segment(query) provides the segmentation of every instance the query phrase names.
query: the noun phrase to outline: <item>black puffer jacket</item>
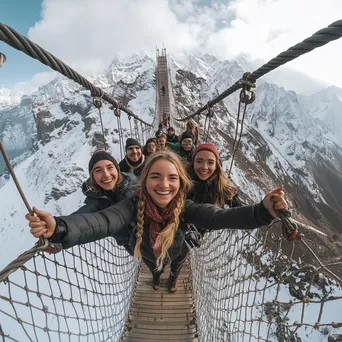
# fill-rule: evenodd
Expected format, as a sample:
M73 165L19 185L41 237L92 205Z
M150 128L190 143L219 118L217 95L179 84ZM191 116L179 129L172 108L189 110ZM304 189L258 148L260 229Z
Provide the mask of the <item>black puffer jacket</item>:
M101 189L94 191L90 189L90 179L83 183L82 188L83 193L86 197L84 202L86 204L73 213L91 213L99 211L117 203L126 198L132 197L134 193L138 186L138 180L134 174L121 172L122 177L122 181L116 186L115 191L108 191Z
M187 199L191 200L198 203L204 203L215 204L217 197L217 192L216 188L212 182L199 180L197 176L191 177L193 180L193 186L187 195ZM232 208L238 207L246 205L240 198L237 192L230 200L228 195L228 193L226 197L225 204Z
M135 241L133 225L131 223L136 221L137 213L137 204L135 198L128 198L115 205L96 213L90 214L78 214L56 218L57 224L56 229L53 235L50 239L51 242L62 243L63 248L69 248L75 245L83 244L110 236L120 240L125 239L130 240L130 245L134 248ZM208 230L231 229L251 229L270 224L273 218L264 207L262 202L256 205L250 205L237 208L221 209L216 206L208 204L198 204L187 199L181 216L182 220L176 235L175 240L170 250L170 256L173 258L184 250L185 246L184 237L187 222L195 225L199 231L203 233ZM152 261L155 260L148 238L148 227L146 224L144 228L143 242L141 246L142 256Z

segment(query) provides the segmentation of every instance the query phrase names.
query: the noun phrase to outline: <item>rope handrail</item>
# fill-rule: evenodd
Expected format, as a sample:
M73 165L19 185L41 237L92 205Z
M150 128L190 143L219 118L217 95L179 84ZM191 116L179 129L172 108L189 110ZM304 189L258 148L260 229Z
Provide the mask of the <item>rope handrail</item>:
M141 119L129 109L116 101L106 93L99 88L95 86L85 78L53 55L44 49L16 31L12 28L0 22L0 40L1 40L14 48L22 52L48 66L54 70L71 79L90 91L93 96L97 96L123 111L128 115L133 117L146 125L150 126L152 125Z
M327 27L318 31L308 38L286 50L247 76L247 79L254 83L258 78L275 69L298 57L314 50L315 48L323 46L332 41L342 37L342 20L338 20ZM184 118L174 118L178 121L184 121L194 117L200 114L209 107L213 106L242 87L245 83L243 79L239 79L230 87L192 114Z

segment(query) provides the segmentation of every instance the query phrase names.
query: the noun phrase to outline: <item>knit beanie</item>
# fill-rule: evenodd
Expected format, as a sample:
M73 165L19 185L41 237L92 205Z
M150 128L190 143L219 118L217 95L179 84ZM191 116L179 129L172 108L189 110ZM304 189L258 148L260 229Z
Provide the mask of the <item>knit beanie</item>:
M112 156L107 152L103 150L99 150L101 151L95 151L90 160L89 162L88 169L90 174L94 166L98 161L103 160L108 160L112 162L115 166L119 173L120 170L117 162L113 156Z
M135 145L139 147L141 150L142 148L139 142L136 140L132 138L128 138L126 141L125 150L127 153L127 149L131 146Z
M213 143L207 142L209 143L205 143L199 144L193 152L192 156L194 160L196 154L201 151L203 150L207 150L215 154L216 160L220 160L219 153L217 149Z
M183 132L183 133L181 137L181 141L182 141L187 138L192 138L190 139L194 140L194 137L191 131L187 131Z

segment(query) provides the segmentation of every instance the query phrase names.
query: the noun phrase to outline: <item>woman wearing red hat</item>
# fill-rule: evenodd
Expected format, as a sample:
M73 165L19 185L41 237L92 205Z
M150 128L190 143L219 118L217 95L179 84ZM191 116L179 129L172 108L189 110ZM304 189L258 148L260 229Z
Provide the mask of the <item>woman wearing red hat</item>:
M189 172L190 176L193 181L193 187L187 197L187 198L199 203L206 203L215 204L220 207L224 207L227 205L234 207L245 205L236 194L237 188L233 185L231 183L224 173L218 151L213 143L204 143L197 146L192 155L192 161Z

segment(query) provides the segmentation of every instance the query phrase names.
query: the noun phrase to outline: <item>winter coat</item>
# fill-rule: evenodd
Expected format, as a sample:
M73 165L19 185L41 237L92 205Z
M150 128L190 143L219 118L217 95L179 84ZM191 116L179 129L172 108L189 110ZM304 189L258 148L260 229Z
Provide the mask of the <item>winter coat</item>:
M56 220L57 225L54 233L49 240L52 243L62 243L63 248L69 248L73 246L90 242L110 236L122 240L129 241L132 249L135 247L135 224L137 216L137 201L135 196L124 200L115 205L96 213L90 214L76 214L68 216L57 217ZM194 224L200 233L205 233L205 231L224 229L251 229L270 224L274 220L262 203L235 208L221 209L214 205L195 203L186 199L180 218L180 224L176 233L175 240L169 250L169 254L172 260L178 255L183 252L186 247L184 239L184 235L186 231L187 224ZM155 258L149 240L149 228L146 223L144 227L143 240L141 246L141 252L143 257L155 262Z
M120 171L125 172L132 173L137 177L139 177L144 167L146 160L147 159L144 159L144 161L140 166L136 167L131 167L135 165L134 164L133 162L129 162L132 166L129 165L127 159L127 157L124 158L124 159L120 161L119 165ZM146 157L144 155L142 158L144 158Z
M167 135L167 142L176 143L178 142L178 136L174 134L174 135L171 136Z
M86 204L73 213L74 214L94 213L111 206L123 200L123 199L132 197L135 191L139 185L138 181L134 174L130 173L126 174L127 173L119 172L122 176L122 180L116 187L114 191L110 191L104 190L100 188L96 191L90 189L90 179L83 183L82 188L83 193L86 197L84 202ZM129 248L129 239L122 238L118 237L117 240L118 245L123 246L130 255L134 255L133 254L134 249Z
M190 151L185 151L181 144L182 143L176 142L177 143L166 142L166 146L173 150L175 152L182 158L188 161L189 162L191 162L192 154L195 148L195 144L194 146L193 144Z
M121 172L122 177L122 181L116 185L115 191L107 191L100 188L97 190L90 190L90 179L83 183L82 188L83 194L87 197L84 201L85 205L84 205L73 213L91 213L99 211L106 208L119 202L125 198L132 197L134 193L138 186L138 181L135 175L131 173L127 173Z
M190 177L191 179L192 177L193 185L186 198L198 203L203 203L216 204L217 190L212 182L207 180L205 181L200 180L192 171L189 171ZM240 198L238 194L235 194L232 199L226 198L225 204L232 208L238 207L246 205Z

